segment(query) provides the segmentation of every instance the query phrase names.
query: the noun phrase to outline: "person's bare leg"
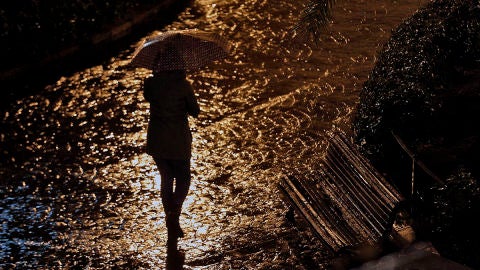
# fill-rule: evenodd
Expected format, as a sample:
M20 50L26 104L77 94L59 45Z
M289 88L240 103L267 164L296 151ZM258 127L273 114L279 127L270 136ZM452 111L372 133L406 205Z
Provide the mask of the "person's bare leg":
M177 237L183 237L184 233L180 226L179 221L180 215L182 211L183 202L184 202L189 191L190 184L191 180L190 169L190 160L173 160L172 163L173 173L175 177L175 185L173 197L174 202L172 206L172 219L173 217L172 226L176 227L177 233Z
M164 208L166 225L168 233L168 238L171 243L179 236L179 210L177 205L176 200L174 189L175 173L175 161L170 160L166 159L162 159L156 158L155 161L161 176L161 195L162 203Z

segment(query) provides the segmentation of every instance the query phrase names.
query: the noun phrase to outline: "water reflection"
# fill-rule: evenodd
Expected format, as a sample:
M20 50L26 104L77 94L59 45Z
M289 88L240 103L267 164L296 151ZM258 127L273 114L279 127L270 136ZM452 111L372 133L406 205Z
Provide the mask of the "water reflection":
M283 223L284 207L277 193L276 184L281 174L314 170L325 149L325 131L336 125L346 124L357 100L357 94L375 59L375 52L388 37L390 29L418 7L419 1L381 1L366 5L365 0L337 4L334 23L319 48L291 48L286 38L302 2L243 1L201 0L194 3L169 29L198 28L220 32L234 43L233 57L188 76L196 90L203 111L198 121L193 121L194 137L192 186L180 219L186 235L178 244L185 256L184 268L251 269L282 269L295 266L321 267L327 252L317 243L297 238L295 230ZM42 94L24 98L9 107L2 115L0 170L0 224L0 268L25 268L34 267L53 269L81 268L106 269L115 267L133 269L158 269L175 264L177 256L168 253L163 211L159 194L159 178L152 159L144 153L148 107L139 90L143 79L150 73L146 70L132 70L126 67L137 43L107 62L59 79L56 84L46 86Z

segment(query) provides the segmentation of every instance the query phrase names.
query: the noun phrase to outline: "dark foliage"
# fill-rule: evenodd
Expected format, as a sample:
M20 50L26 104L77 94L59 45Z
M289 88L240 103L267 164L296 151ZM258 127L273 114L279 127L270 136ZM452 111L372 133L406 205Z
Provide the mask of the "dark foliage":
M424 124L429 123L441 109L447 97L459 95L456 91L455 84L463 71L480 59L479 48L480 20L480 9L477 1L435 1L417 13L398 27L380 54L379 59L363 87L360 97L360 102L354 124L357 141L362 145L365 152L371 159L383 160L384 147L383 142L388 141L387 137L391 137L390 129L416 138L427 137L429 130L424 128ZM479 95L472 91L471 95Z
M332 18L331 10L336 2L336 0L310 0L307 4L302 13L299 20L295 26L294 26L293 30L297 32L297 38L305 40L312 40L317 43L324 29Z
M0 69L5 70L20 65L25 62L39 60L62 49L88 42L91 37L92 33L98 33L118 22L124 21L135 14L131 11L138 11L139 7L147 9L159 2L154 0L128 1L117 0L97 1L90 0L84 1L65 1L57 0L51 1L38 0L34 1L7 1L0 3L0 42L1 46L0 55L1 60Z

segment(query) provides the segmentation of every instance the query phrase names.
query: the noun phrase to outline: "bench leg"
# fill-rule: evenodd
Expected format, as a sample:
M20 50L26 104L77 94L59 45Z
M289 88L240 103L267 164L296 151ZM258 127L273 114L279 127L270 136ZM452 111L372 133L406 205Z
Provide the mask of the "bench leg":
M293 206L289 206L289 207L286 213L285 212L285 217L289 222L294 224L296 223L295 220L295 208Z

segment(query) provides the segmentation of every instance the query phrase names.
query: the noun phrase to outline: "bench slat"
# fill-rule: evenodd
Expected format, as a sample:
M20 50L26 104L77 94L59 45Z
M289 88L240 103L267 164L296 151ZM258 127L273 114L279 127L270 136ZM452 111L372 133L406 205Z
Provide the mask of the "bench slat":
M331 134L326 155L316 174L311 174L307 176L295 176L291 175L282 179L279 184L280 189L285 196L312 228L319 238L335 251L351 246L367 243L373 244L382 239L391 227L396 206L404 199L399 192L362 156L354 144L341 131Z

